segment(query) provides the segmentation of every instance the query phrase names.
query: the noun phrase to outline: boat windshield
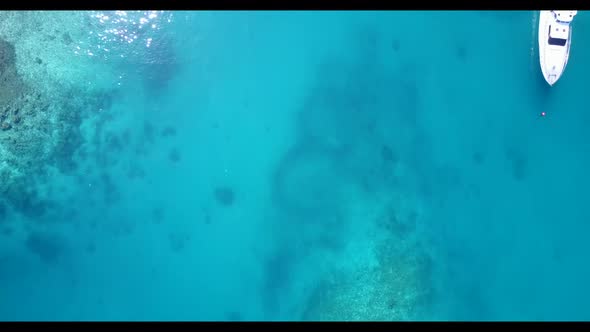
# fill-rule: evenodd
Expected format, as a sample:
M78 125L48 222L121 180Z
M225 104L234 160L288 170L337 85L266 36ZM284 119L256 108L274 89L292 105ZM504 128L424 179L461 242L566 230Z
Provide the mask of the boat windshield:
M551 25L549 28L548 39L548 43L549 45L558 46L565 46L567 42L567 39L557 38L552 38L550 33L551 29Z

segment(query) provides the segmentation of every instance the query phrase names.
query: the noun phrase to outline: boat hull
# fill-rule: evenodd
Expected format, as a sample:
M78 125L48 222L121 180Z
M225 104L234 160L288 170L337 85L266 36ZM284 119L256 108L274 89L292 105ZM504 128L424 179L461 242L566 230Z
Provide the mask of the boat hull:
M569 23L565 23L557 21L552 11L542 10L539 16L539 28L538 32L539 50L539 57L541 70L546 81L552 87L562 75L568 62L571 43L571 30Z

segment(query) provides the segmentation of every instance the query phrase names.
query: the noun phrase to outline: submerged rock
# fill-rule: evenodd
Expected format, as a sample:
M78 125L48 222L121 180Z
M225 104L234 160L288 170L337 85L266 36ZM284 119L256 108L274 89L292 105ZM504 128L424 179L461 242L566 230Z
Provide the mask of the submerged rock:
M169 152L168 157L169 160L174 163L178 163L179 162L181 158L180 153L178 149L174 148Z
M0 202L0 224L1 224L6 220L7 214L7 208L5 203L1 201Z
M64 253L65 249L62 239L54 234L39 232L30 233L25 242L26 248L32 253L39 257L44 263L56 263Z
M222 205L225 206L232 206L235 200L235 194L233 189L227 186L220 186L222 187L217 187L214 191L214 195L217 202Z

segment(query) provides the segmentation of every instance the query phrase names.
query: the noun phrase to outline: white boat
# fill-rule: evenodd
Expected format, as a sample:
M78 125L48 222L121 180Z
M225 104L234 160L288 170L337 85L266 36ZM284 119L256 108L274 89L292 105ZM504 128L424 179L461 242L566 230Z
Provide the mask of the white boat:
M538 31L540 65L544 77L548 84L553 86L563 73L568 61L571 43L571 29L570 24L578 11L541 10L539 18L539 33Z

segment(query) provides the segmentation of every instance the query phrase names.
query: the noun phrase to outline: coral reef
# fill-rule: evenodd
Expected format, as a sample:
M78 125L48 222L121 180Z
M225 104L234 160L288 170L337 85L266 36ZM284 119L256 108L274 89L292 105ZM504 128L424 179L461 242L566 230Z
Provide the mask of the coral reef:
M129 130L124 114L116 113L120 95L119 89L126 70L138 69L125 64L143 60L145 45L134 48L132 57L113 60L91 55L87 51L96 51L98 44L89 44L89 27L97 21L90 17L90 12L4 12L0 13L0 238L14 242L42 263L64 267L74 244L87 254L93 254L97 249L96 238L70 243L57 233L59 230L104 232L111 236L125 236L134 232L136 223L113 213L122 196L118 176L128 176L140 182L146 174L135 151L141 151L145 156L158 138L171 140L177 131L170 123L162 124L142 119L147 125L137 131ZM144 73L140 70L149 70L160 76L145 79L172 78L175 72L175 65L158 63L157 54L152 53L150 62L135 73L141 86ZM172 233L168 239L172 250L179 251L188 243L183 234ZM172 148L172 161L180 161L180 152ZM154 215L155 222L162 222L164 216L162 210ZM166 86L149 85L151 94ZM174 57L174 50L170 47L163 56ZM96 215L89 218L88 210L96 211ZM3 247L0 256L5 254Z
M329 148L323 148L320 142L314 141L302 141L288 151L277 166L273 179L273 197L275 204L289 214L311 221L331 215L338 214L345 202L347 180L343 178L343 174L337 163L336 154L339 152Z
M0 38L0 103L4 104L5 102L9 102L24 92L24 85L21 79L17 74L16 63L16 55L14 45ZM11 111L5 109L4 114L2 114L2 129L4 129L9 123L6 124L4 116L11 115L6 113Z
M390 321L423 319L423 312L428 305L432 294L430 275L431 261L421 252L411 252L399 253L396 246L389 243L383 243L381 249L379 266L374 268L359 269L353 273L339 275L331 281L327 281L319 285L311 298L311 307L303 318L307 320L336 321Z
M2 160L0 167L0 191L4 196L7 203L17 211L31 218L38 218L44 215L51 203L44 193L34 189L40 184L48 184L47 178L56 169L63 174L71 174L77 169L76 154L82 143L80 128L83 116L102 107L108 106L109 91L88 89L84 82L74 80L79 76L63 77L64 71L73 68L82 68L71 61L73 54L62 44L55 45L53 36L59 31L47 33L49 21L62 14L49 15L36 12L4 12L0 14L3 21L0 31L0 101L0 153ZM64 60L69 53L69 64L59 68L55 67L47 68ZM73 33L63 32L65 42L71 41ZM53 53L49 56L43 46L47 46ZM78 17L74 14L69 19ZM39 52L33 51L37 47Z
M121 160L120 154L126 153L128 146L146 152L159 132L164 137L175 136L175 129L171 127L157 128L147 123L142 137L137 140L127 132L114 133L102 129L115 116L110 110L124 72L124 64L137 63L143 65L136 74L142 77L148 72L157 76L145 79L172 79L178 65L172 40L153 38L158 32L134 26L137 31L123 25L141 21L144 12L130 12L126 20L110 21L100 12L67 11L59 12L41 12L37 11L7 12L0 13L0 165L0 191L8 205L18 212L34 219L43 217L53 205L47 197L58 188L51 188L52 179L76 176L80 178L79 187L88 186L90 181L86 170L95 166L106 168L117 165ZM99 32L114 26L126 30L129 34L142 33L141 42L130 46L127 40L111 40L112 53L103 50L105 40L95 40L96 34L88 33L89 29ZM105 171L99 180L107 203L117 202L118 193ZM144 176L143 170L135 164L128 171L129 177L140 178ZM174 148L168 156L173 163L180 161L180 153ZM149 18L168 19L155 14L151 13ZM151 48L144 45L147 40L152 41ZM108 37L122 37L116 33ZM36 190L40 185L45 187L41 190ZM87 132L81 132L84 125Z
M355 262L351 264L336 264L315 287L308 300L308 307L301 317L306 320L357 321L387 321L428 319L435 291L433 281L433 266L432 255L423 242L417 224L419 217L415 211L414 200L393 195L393 197L384 196L383 201L374 201L362 209L376 212L361 213L375 228L366 234L371 238L361 240L367 248L368 256L360 255L360 250L354 250L344 254L348 259L339 258L343 261Z
M428 307L432 290L430 256L418 238L421 220L414 194L408 191L410 178L406 164L414 162L420 141L418 93L414 79L417 74L412 66L401 66L395 70L379 65L377 58L380 38L369 29L359 32L358 52L351 61L331 57L320 64L311 91L307 94L297 115L297 142L281 157L272 179L272 198L281 224L275 237L282 243L275 254L296 251L292 255L301 263L324 255L325 279L315 288L303 317L309 320L409 320L421 317ZM288 257L282 259L273 273L267 266L264 293L269 293L270 299L285 291L285 281L279 286L281 266L294 260ZM365 259L352 259L353 253L344 254L356 240L372 246L377 263L372 265ZM371 207L355 215L355 205ZM356 261L353 266L341 267L338 262ZM353 239L366 232L374 232L361 240ZM297 273L292 263L288 267L291 275Z

